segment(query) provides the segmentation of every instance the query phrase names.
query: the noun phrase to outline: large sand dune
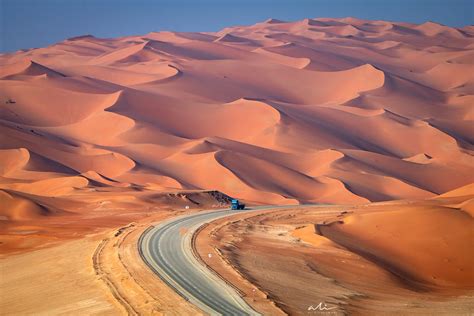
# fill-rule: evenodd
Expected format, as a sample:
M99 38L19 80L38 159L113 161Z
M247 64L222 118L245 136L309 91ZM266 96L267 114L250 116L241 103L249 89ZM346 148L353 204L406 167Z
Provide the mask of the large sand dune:
M355 203L407 198L427 198L474 182L473 138L474 95L474 33L472 27L457 29L430 22L421 25L347 18L343 19L310 19L294 22L270 20L250 26L230 27L216 33L185 33L165 32L112 39L103 39L87 36L72 38L48 47L0 55L0 153L1 187L12 192L49 196L55 193L97 186L174 189L218 189L232 196L260 203L333 202Z

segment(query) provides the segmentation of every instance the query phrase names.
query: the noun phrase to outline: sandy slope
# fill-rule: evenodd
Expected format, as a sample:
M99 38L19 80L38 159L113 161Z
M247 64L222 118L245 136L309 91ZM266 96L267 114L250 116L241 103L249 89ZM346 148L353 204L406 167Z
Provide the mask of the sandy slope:
M429 288L440 290L451 289L461 290L474 288L474 260L471 254L473 243L474 221L472 217L472 210L470 206L474 197L473 185L471 184L422 203L394 208L379 212L360 214L348 214L337 221L315 225L315 232L328 238L342 245L350 250L378 263L412 287L422 290Z
M151 185L165 189L217 189L234 196L260 203L329 202L360 202L407 198L425 198L473 182L472 134L474 78L472 74L474 47L472 28L456 29L429 22L421 25L351 19L308 19L294 22L270 20L251 26L227 28L217 33L185 33L165 32L113 39L101 39L90 36L75 37L49 47L0 55L0 90L1 161L10 161L2 167L3 181L11 189L39 194L49 182L25 185L46 178L58 178L55 185L63 182L66 177L94 173L102 185L122 184L141 188ZM15 163L12 150L19 150L23 161ZM64 181L65 188L81 188L69 181ZM323 155L330 149L335 155Z
M354 206L323 206L298 209L273 210L257 214L242 214L214 222L204 228L197 237L196 246L203 260L216 271L245 293L248 301L265 314L278 314L273 303L281 310L292 315L308 315L308 306L316 306L320 301L333 308L332 313L338 315L469 315L473 309L474 273L471 251L473 244L473 219L466 211L474 196L472 185L429 200L419 201L395 201ZM319 235L315 230L316 223Z

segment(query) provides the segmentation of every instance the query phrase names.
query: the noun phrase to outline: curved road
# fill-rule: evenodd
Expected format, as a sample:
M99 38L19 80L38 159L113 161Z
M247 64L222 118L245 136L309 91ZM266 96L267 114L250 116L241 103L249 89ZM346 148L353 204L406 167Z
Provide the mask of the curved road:
M252 309L240 296L235 290L203 265L193 254L192 245L192 236L199 227L213 220L238 213L279 208L292 207L295 206L262 206L242 211L219 210L217 211L201 212L189 215L177 217L147 229L140 238L139 243L140 254L147 265L167 284L183 297L205 312L211 315L259 315L259 313Z

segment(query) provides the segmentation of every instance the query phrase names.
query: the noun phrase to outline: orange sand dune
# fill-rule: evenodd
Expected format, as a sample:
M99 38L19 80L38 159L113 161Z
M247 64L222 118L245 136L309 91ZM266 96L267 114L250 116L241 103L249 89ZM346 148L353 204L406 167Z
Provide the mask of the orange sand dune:
M474 286L474 276L472 268L474 264L474 259L472 255L474 223L472 215L467 210L468 202L472 212L473 187L470 185L438 197L439 202L434 205L400 206L397 210L358 214L353 214L343 217L340 221L327 224L320 224L315 228L320 234L367 258L376 262L400 278L410 286L420 289L455 289L472 290ZM443 198L457 196L461 198L462 203L456 206L447 204Z
M44 89L41 82L36 83L11 80L2 80L0 83L0 93L4 96L14 100L15 103L9 103L2 105L1 112L3 119L18 123L26 124L30 126L59 126L78 122L87 118L96 111L104 109L114 104L120 93L104 94L97 94L80 92L65 90L59 87Z
M32 61L27 62L25 59L25 62L21 62L17 64L8 65L0 74L4 79L15 79L15 77L19 77L24 76L38 76L45 75L48 77L65 77L65 75L59 72Z
M46 196L59 196L71 193L74 189L86 187L88 184L88 180L83 177L76 176L76 177L55 178L42 180L30 183L0 184L0 189L7 189L13 191L17 191L26 193L39 195Z
M39 218L39 217L48 215L48 210L44 208L40 205L28 199L0 190L0 216L1 220L19 221L24 220L32 220Z
M7 190L45 196L64 193L77 194L91 189L107 187L128 190L219 189L227 194L258 203L290 204L301 202L355 203L408 198L427 198L474 182L473 140L474 60L474 43L472 27L457 29L430 22L421 25L381 21L318 18L289 22L272 19L250 26L229 27L215 33L152 32L142 36L102 39L91 36L79 36L48 47L0 55L0 185Z

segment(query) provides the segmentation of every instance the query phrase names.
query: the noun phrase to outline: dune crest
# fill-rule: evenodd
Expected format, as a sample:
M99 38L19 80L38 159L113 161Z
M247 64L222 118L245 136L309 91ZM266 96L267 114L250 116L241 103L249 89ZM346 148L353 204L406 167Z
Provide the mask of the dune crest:
M266 20L262 23L271 24L275 24L286 23L283 21L278 19L272 18L270 18Z
M241 43L248 42L248 40L244 38L240 37L228 33L224 35L223 35L214 41L217 42L224 42L237 43Z
M15 191L22 192L35 195L50 196L50 197L57 196L65 195L71 193L75 188L79 189L84 187L88 185L88 180L83 177L78 176L74 177L56 178L42 180L30 183L1 184L0 185L0 189L4 189Z
M92 188L151 190L182 189L218 189L227 194L258 203L338 202L357 203L406 198L427 198L474 182L472 150L472 124L474 33L471 26L459 29L428 22L421 25L350 18L312 18L293 22L271 19L254 25L229 27L217 32L152 32L144 35L105 39L88 36L78 36L50 46L0 56L0 185L7 190L38 195L69 194Z
M12 149L0 150L0 176L7 176L9 174L25 167L29 160L30 156L28 150L24 148L20 148L16 149Z
M6 220L18 222L18 221L33 220L49 215L48 210L40 205L26 198L1 190L0 191L0 216L1 220Z
M12 67L7 67L4 71L6 71L10 68L13 72L8 75L3 76L3 78L8 79L14 79L19 76L39 76L44 75L51 78L60 77L65 77L65 75L57 71L43 65L30 60L29 62L19 64L26 65L26 68L16 69ZM1 72L0 76L2 76Z

